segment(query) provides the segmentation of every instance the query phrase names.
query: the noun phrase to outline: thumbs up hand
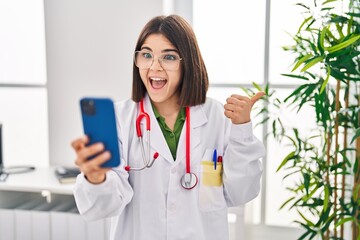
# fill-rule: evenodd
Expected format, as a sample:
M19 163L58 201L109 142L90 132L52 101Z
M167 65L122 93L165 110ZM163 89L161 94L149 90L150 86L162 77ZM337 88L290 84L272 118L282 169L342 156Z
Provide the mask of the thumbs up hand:
M231 119L232 123L235 124L241 124L245 123L250 122L251 119L250 114L253 106L261 97L265 95L265 93L263 92L257 92L254 96L250 98L250 97L238 95L236 94L231 95L226 101L227 102L224 106L225 111L224 112L225 116Z

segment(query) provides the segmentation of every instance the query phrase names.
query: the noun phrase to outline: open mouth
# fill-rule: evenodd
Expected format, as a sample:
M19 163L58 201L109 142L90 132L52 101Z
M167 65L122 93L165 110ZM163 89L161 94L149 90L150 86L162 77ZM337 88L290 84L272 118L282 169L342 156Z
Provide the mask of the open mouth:
M160 89L166 85L167 81L166 79L157 77L150 77L149 80L150 78L150 83L152 87L152 88L156 89Z

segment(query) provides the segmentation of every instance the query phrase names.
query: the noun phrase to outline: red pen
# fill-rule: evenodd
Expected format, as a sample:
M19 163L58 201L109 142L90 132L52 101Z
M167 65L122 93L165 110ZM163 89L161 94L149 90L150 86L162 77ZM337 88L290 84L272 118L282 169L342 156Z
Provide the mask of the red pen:
M222 163L223 159L222 161L222 156L218 156L217 162Z

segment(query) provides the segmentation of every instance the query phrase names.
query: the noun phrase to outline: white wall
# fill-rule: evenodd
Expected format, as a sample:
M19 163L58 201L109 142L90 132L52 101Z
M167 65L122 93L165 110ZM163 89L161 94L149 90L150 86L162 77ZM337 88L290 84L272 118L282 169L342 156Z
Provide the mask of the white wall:
M8 87L0 86L0 123L2 124L3 162L4 166L7 167L18 165L30 165L38 167L45 167L49 166L48 157L49 159L48 140L48 122L47 92L44 87Z
M47 53L49 124L50 152L50 165L72 165L76 156L69 145L71 141L82 134L82 127L80 119L80 112L78 102L82 96L111 96L115 101L131 97L132 69L132 55L138 35L146 22L154 16L162 14L162 0L60 0L45 0L46 42Z
M42 85L46 84L45 34L44 25L44 15L43 0L1 0L0 3L0 84L5 84Z
M17 165L30 165L38 167L45 167L49 165L48 136L48 116L46 80L45 37L43 0L0 0L0 124L2 124L2 149L3 163L5 167Z

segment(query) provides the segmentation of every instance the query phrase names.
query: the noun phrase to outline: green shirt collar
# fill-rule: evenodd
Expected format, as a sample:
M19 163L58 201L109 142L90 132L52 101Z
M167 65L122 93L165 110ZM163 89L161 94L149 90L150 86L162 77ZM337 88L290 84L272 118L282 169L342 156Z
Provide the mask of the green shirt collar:
M156 108L152 105L152 108L155 116L166 141L170 150L174 160L176 159L176 156L177 148L180 136L186 117L185 108L181 108L176 120L174 127L174 131L173 131L166 125L164 117L160 115Z

